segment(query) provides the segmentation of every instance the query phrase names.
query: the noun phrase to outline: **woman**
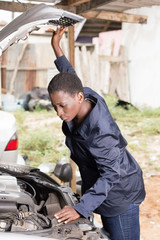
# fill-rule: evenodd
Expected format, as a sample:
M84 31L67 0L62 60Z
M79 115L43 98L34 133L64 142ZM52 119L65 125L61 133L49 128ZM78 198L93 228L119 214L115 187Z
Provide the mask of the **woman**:
M108 232L113 240L138 240L140 237L139 214L139 206L145 197L145 192L141 169L136 161L126 149L127 143L123 137L116 123L112 117L103 98L90 88L83 88L82 84L71 65L64 55L59 43L66 29L58 28L54 31L51 43L56 56L55 64L60 72L50 82L48 88L49 93L52 104L58 115L63 121L62 130L66 137L66 144L70 150L71 154L71 159L78 165L82 180L82 196L79 203L74 206L66 206L60 211L55 214L57 221L67 223L82 216L88 218L92 212L100 213L104 229Z

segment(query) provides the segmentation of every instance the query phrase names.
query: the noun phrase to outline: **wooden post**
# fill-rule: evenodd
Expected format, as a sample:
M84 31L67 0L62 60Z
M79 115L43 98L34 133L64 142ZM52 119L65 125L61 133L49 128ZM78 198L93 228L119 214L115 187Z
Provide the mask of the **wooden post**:
M75 46L74 41L74 26L70 26L68 29L69 39L69 60L73 67L74 69L75 65L74 60L75 62L74 55L74 51L75 47L74 44Z
M69 39L69 60L73 67L73 69L75 65L74 60L75 62L74 55L74 49L75 51L74 44L74 26L70 26L68 29ZM70 159L70 163L72 168L73 175L70 185L72 189L73 192L76 193L76 164L72 161L74 160Z
M18 69L20 62L22 59L24 55L26 49L28 45L28 41L26 41L22 47L20 54L17 59L15 66L15 68L13 72L13 73L10 83L9 93L12 94L13 94L14 90L14 86L18 70Z
M4 90L4 93L8 92L6 90L6 73L7 71L6 70L7 66L6 68L7 62L7 51L6 51L2 54L1 59L1 87L3 91L2 90L2 94ZM4 69L3 67L4 65Z

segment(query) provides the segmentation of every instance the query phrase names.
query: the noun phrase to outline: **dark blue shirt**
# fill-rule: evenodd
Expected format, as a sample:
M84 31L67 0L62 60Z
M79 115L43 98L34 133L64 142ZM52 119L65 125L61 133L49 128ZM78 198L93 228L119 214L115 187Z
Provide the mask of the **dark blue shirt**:
M75 129L73 121L67 123L63 121L62 129L66 137L66 144L71 152L71 159L78 165L82 180L82 196L79 203L74 206L75 210L87 218L93 211L107 217L116 216L125 211L130 203L140 204L145 199L145 192L141 169L136 161L126 149L127 142L123 137L116 123L112 117L104 100L102 97L90 88L84 88L84 97L94 102L95 104L92 110L79 127ZM63 56L55 61L57 68L60 72L70 72L75 73L75 72L68 60Z

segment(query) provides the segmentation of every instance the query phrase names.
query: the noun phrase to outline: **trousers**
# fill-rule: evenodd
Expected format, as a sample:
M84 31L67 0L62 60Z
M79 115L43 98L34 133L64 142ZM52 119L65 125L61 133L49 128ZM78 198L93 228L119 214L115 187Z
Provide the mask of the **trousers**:
M109 233L110 237L111 240L139 240L140 238L140 233L139 214L139 205L135 204L130 204L128 208L125 212L120 215L113 217L109 217L101 216L102 222L103 224L103 228Z

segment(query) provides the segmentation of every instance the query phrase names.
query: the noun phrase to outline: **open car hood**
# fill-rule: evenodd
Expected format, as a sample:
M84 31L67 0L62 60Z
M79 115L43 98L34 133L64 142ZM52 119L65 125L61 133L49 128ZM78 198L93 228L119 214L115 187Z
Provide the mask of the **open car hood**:
M39 5L32 7L16 18L0 31L0 57L4 51L10 46L14 43L17 43L20 39L25 40L32 31L37 30L42 26L45 25L59 25L63 27L67 27L83 20L84 20L84 18L80 16L64 10L51 7L44 4L39 4Z

